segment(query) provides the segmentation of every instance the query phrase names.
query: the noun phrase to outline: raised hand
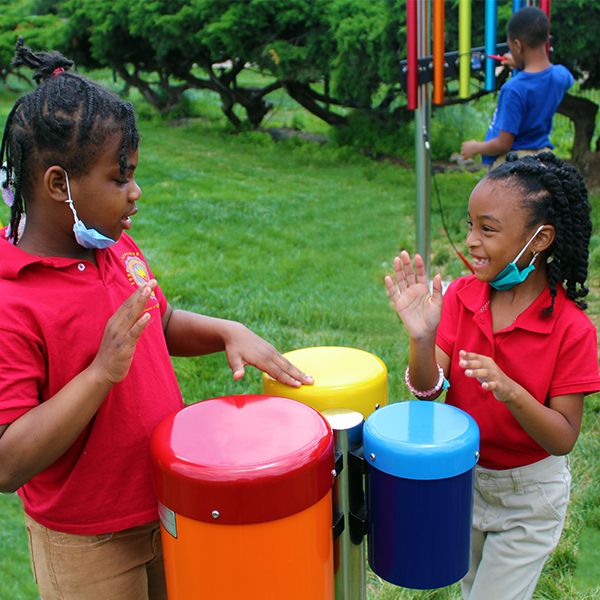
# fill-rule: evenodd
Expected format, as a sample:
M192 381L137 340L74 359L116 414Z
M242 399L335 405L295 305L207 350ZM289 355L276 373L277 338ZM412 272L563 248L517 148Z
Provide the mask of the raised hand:
M144 312L149 297L156 284L156 280L152 280L138 288L114 313L107 322L99 348L95 358L90 367L96 371L101 379L112 384L122 381L126 376L130 368L137 342L150 320L150 314Z
M303 384L313 385L313 379L298 369L283 356L269 343L241 324L237 322L225 339L225 349L228 361L235 380L239 380L245 374L245 365L251 365L266 373L278 381L287 385L298 387Z
M442 304L442 294L441 275L436 275L433 280L432 293L430 293L429 286L422 257L416 253L414 260L414 269L409 252L402 251L399 257L394 258L395 281L391 276L385 276L385 283L388 295L398 315L407 329L410 336L416 339L427 337L434 335L440 320Z

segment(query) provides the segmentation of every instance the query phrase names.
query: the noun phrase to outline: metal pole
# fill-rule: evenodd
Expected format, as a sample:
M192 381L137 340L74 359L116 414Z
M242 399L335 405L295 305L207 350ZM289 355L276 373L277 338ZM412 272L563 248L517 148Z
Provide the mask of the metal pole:
M336 459L337 471L333 491L333 506L335 514L343 514L344 528L334 542L334 574L335 600L366 600L366 542L362 535L352 535L352 524L357 515L352 512L357 509L353 505L357 492L363 497L364 484L363 477L356 481L357 471L351 472L349 453L360 448L362 444L363 417L361 413L348 409L327 409L322 413L329 423L334 433ZM351 484L361 489L351 489Z
M429 155L429 142L428 137L431 108L431 102L429 84L421 84L418 89L418 106L415 110L415 159L417 206L416 217L417 241L417 251L423 258L427 276L429 276L430 264L430 181L431 173ZM431 52L430 32L431 0L419 0L417 4L418 26L418 57L429 56Z

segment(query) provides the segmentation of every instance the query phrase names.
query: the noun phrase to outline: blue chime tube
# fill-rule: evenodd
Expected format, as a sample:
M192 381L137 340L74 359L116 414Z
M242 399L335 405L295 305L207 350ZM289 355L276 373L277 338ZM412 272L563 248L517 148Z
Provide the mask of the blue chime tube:
M488 55L496 55L496 40L497 18L497 0L485 0L485 52L486 56L485 61L485 91L494 91L496 88L496 76L495 71L496 65L496 61Z

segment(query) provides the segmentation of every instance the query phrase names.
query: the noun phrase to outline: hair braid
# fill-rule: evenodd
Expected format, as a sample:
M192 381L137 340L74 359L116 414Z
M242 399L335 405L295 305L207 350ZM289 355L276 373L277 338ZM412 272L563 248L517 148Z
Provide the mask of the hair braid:
M590 207L587 190L581 176L578 171L549 152L545 152L532 156L527 156L519 159L515 153L509 153L506 162L489 173L486 177L491 180L505 180L514 182L523 193L523 207L528 216L527 226L531 227L546 223L553 225L555 230L555 240L546 255L549 291L551 295L551 304L543 310L545 315L550 315L553 311L558 286L564 284L567 297L571 299L582 309L587 308L587 304L583 299L589 292L586 283L588 272L589 244L591 233Z
M6 122L0 149L0 162L6 161L6 182L2 185L13 187L15 199L11 209L9 238L15 243L19 242L18 225L25 213L36 175L53 165L59 165L75 176L86 173L101 153L107 140L116 134L122 136L118 159L121 175L126 171L128 154L138 148L139 136L132 106L102 86L78 74L67 71L75 64L58 52L33 52L20 38L17 42L13 64L36 70L33 76L38 85L36 89L17 100Z

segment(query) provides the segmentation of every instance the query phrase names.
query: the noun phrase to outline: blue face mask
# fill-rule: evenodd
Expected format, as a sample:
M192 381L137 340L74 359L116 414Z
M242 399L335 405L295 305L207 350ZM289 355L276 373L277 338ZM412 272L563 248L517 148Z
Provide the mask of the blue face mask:
M68 199L66 200L74 216L75 222L73 228L74 235L77 242L82 247L90 249L105 249L115 244L117 241L105 236L94 228L87 228L83 222L79 219L72 200L68 175L65 169L65 175L67 187Z
M529 265L520 271L516 264L529 245L545 225L541 225L512 262L507 265L493 280L489 282L492 287L497 290L503 291L511 289L516 285L522 283L535 268L534 263L539 253L534 253Z

